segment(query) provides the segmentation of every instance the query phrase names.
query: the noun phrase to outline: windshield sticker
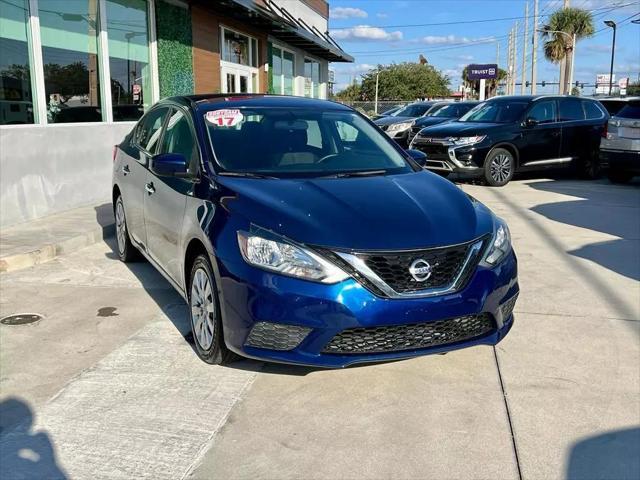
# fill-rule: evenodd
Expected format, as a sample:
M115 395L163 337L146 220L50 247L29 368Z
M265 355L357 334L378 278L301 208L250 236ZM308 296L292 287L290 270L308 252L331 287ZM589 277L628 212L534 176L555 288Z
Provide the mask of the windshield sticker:
M232 127L238 124L243 120L243 116L239 109L222 109L220 110L210 111L206 113L205 117L206 121L214 125L221 127Z

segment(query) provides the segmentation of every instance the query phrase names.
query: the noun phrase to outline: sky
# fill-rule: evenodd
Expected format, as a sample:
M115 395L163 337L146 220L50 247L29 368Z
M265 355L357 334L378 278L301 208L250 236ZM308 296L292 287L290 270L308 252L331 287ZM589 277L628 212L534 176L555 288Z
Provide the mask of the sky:
M499 67L506 69L509 30L518 22L517 68L518 82L521 78L524 35L525 0L330 0L329 30L332 36L346 52L354 57L354 63L332 63L330 69L335 70L336 93L363 73L381 64L399 63L404 61L417 62L420 54L424 54L428 62L451 79L450 88L455 89L460 85L462 68L471 63L497 63L499 47ZM616 42L614 72L616 79L627 77L636 82L640 77L640 25L631 23L633 14L640 14L640 0L570 0L570 6L592 11L596 33L593 37L581 40L577 43L574 79L589 85L595 83L596 74L609 74L611 58L612 29L604 25L604 20L613 20L618 24ZM559 67L545 60L541 37L539 41L537 81L558 82ZM544 24L548 15L562 6L563 0L539 0L540 25ZM532 44L531 46L532 19L530 19L525 72L530 79ZM538 87L538 93L556 93L558 86ZM583 94L593 94L593 87L585 87ZM529 0L529 12L533 14L533 0ZM487 22L461 23L478 20L492 20Z

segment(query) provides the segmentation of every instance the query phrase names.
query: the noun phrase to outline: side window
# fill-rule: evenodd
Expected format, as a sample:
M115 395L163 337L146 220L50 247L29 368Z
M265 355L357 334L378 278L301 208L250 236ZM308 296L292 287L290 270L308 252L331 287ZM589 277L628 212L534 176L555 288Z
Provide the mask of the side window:
M582 101L583 106L587 119L604 119L604 113L600 109L595 102L589 101Z
M322 149L322 134L318 122L314 120L307 120L307 145L320 149Z
M189 122L184 113L180 110L174 110L169 118L162 141L161 153L178 153L183 155L189 163L189 173L196 174L198 169L198 158L196 145L196 141L190 127Z
M358 136L359 131L353 126L341 121L337 121L336 126L338 133L342 142L355 142Z
M161 134L163 124L165 117L168 112L168 108L159 108L150 112L144 117L141 120L138 126L135 137L135 142L136 144L150 153L154 153Z
M540 124L544 124L551 123L555 122L556 116L556 105L555 101L541 101L543 102L536 103L530 110L527 115L527 118L531 118L535 120Z
M576 99L565 99L560 99L560 121L568 121L581 120L585 119L585 114L582 108L581 102Z

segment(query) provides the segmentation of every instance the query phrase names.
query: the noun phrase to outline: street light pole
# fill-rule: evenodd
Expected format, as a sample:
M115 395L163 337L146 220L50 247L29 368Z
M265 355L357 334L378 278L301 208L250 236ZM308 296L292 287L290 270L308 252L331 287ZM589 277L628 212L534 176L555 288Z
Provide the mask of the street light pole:
M380 69L376 70L376 75L375 94L374 112L377 116L378 112L378 97L379 77L379 70Z
M611 54L610 76L609 83L609 96L612 96L613 78L614 63L615 51L616 31L617 27L615 22L611 20L608 20L604 22L606 26L613 28L613 34Z

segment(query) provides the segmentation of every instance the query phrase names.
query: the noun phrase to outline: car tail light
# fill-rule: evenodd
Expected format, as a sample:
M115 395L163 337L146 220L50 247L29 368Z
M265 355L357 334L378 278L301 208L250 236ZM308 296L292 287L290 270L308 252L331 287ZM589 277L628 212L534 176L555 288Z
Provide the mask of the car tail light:
M115 164L115 162L117 155L117 151L118 147L119 146L115 145L113 146L112 159L112 160Z
M609 122L605 123L604 128L602 132L602 137L606 139L607 137L608 139L608 123Z

